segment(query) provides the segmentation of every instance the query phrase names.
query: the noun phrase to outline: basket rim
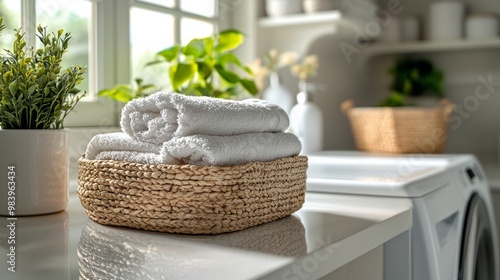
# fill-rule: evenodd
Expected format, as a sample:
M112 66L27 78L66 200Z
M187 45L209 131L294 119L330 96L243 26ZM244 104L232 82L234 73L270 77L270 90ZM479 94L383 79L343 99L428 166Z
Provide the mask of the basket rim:
M85 158L85 153L78 159L78 163L92 163L100 165L111 164L124 164L131 165L139 167L148 167L174 169L205 169L216 168L219 170L229 170L245 168L256 164L269 165L273 165L274 163L291 160L307 161L308 158L307 155L297 155L288 157L280 158L270 161L254 161L242 164L236 165L227 166L207 165L201 165L179 164L180 165L162 163L160 164L149 164L133 162L112 160L99 160L89 159Z

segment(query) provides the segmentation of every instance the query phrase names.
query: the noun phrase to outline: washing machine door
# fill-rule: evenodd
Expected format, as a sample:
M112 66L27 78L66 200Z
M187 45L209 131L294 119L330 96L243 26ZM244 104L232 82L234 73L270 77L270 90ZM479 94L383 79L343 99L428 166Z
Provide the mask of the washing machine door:
M462 245L459 267L459 280L490 280L494 279L496 273L493 236L490 218L484 201L476 194L470 200L466 215L463 232Z

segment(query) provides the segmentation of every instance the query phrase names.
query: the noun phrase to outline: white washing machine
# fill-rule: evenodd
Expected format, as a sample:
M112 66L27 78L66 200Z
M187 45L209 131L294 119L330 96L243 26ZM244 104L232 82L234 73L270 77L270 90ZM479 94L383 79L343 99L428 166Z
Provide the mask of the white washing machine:
M385 279L448 280L460 279L469 280L493 280L500 279L500 261L493 207L487 180L479 163L473 155L406 155L402 156L380 155L357 152L319 152L309 156L309 163L307 185L307 192L316 192L371 196L407 198L411 200L413 205L413 225L408 234L407 245L400 243L399 248L387 250L394 253L385 255ZM400 255L403 259L407 255L407 274L400 272L406 266L401 264ZM409 275L404 278L400 275Z

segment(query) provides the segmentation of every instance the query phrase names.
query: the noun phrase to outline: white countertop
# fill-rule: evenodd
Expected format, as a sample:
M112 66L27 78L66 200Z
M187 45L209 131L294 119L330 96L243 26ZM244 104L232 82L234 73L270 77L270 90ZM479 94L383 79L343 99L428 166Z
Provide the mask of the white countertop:
M17 218L16 227L16 273L7 271L7 231L0 231L0 274L3 279L78 279L81 273L95 279L282 279L307 275L308 279L315 279L339 268L409 229L412 223L412 212L411 203L405 199L370 198L361 196L308 194L303 208L289 217L270 223L233 233L210 236L194 236L159 233L100 225L88 220L76 196L73 192L70 196L70 203L66 211L50 215ZM6 217L0 217L0 227L6 229Z

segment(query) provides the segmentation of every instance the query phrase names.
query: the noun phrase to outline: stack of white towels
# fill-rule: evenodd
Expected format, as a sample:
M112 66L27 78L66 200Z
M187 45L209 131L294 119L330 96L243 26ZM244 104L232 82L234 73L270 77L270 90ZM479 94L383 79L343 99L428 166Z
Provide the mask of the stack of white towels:
M196 97L168 92L158 92L145 98L132 100L123 108L121 116L121 128L123 132L96 135L87 146L85 158L95 160L112 160L152 164L179 164L229 166L255 161L271 161L276 159L298 155L301 150L301 143L295 135L284 132L289 126L288 114L278 106L261 100L251 99L240 101L225 100L207 97Z

